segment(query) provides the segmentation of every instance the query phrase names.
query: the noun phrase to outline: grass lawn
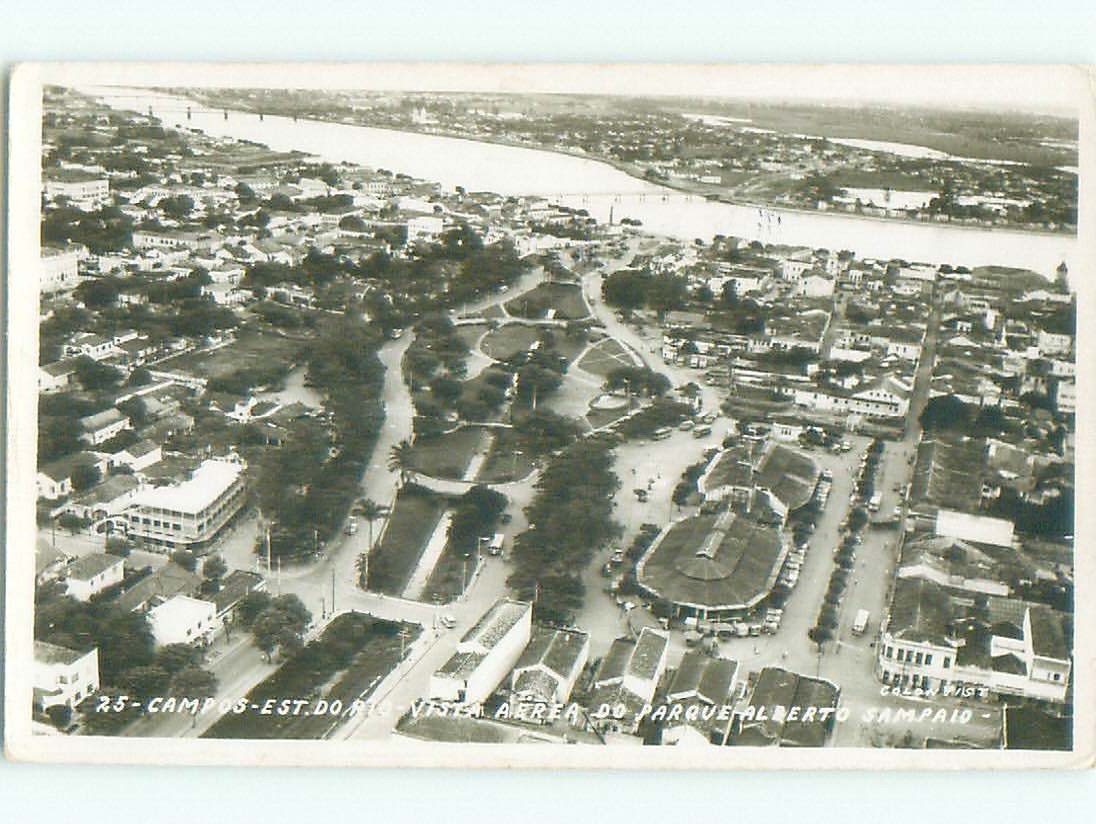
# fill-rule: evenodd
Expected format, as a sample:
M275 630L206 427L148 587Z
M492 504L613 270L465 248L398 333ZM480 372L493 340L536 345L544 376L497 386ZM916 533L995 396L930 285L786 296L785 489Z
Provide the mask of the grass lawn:
M495 435L495 440L475 480L485 483L502 483L527 477L534 467L529 450L523 448L520 437L512 430L506 429L497 429Z
M203 350L185 353L161 362L155 368L167 371L178 371L204 378L220 377L247 367L269 365L271 361L291 362L295 360L302 346L302 342L298 340L289 340L273 334L257 332L244 332L236 341L213 352Z
M506 303L506 309L511 315L530 318L545 318L550 310L555 309L554 319L569 320L585 318L590 314L580 287L574 284L554 283L542 283L533 289L515 297Z
M466 427L435 437L420 437L415 440L413 454L413 463L415 470L429 476L459 480L463 479L463 475L473 455L485 438L483 430L478 427Z
M600 342L590 349L580 360L577 365L582 369L592 374L604 377L614 370L624 366L633 367L637 365L634 357L624 346L614 339L609 338Z
M456 599L464 590L463 582L466 575L470 577L474 574L473 560L469 558L467 569L463 557L451 551L448 544L439 558L427 582L420 600L424 602L437 602L447 604Z
M256 711L226 715L204 733L203 738L284 739L319 740L343 718L355 700L368 698L382 678L396 666L400 659L401 641L399 634L402 628L408 633L403 643L405 649L422 630L419 626L377 618L361 613L346 613L335 618L318 639L313 641L247 694L248 704L261 706L269 699L323 699L329 702L341 701L343 714L261 714Z
M485 324L474 324L472 325L464 325L455 327L454 332L457 337L470 349L474 347L481 336L488 331L489 326Z
M592 428L596 429L609 424L623 417L631 412L630 408L626 406L619 409L590 409L586 415L586 419Z
M372 554L369 573L369 589L393 595L402 595L428 541L444 512L446 505L444 498L418 487L410 486L400 491L379 544Z
M483 339L482 346L484 353L497 360L506 360L518 353L526 351L540 336L540 330L536 327L513 323L492 331Z

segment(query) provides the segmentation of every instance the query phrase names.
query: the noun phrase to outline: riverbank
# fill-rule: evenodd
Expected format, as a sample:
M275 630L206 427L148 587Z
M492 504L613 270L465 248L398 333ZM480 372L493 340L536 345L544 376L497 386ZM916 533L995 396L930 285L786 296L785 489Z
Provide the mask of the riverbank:
M410 134L538 152L545 152L600 164L614 169L651 188L646 191L600 193L624 196L666 197L668 192L722 204L768 212L774 217L785 215L800 215L835 219L842 218L893 224L1047 237L1077 238L1076 229L1049 229L1025 225L936 221L905 216L868 215L835 209L825 210L750 198L737 197L724 189L714 190L710 184L679 180L649 180L643 169L633 164L576 150L565 146L530 143L496 136L463 134L447 130L413 126L400 127L368 123L355 119L349 120L296 114L289 112L261 110L250 101L239 99L230 107L205 97L200 90L158 89L162 93L183 97L201 105L272 117L286 117L319 124L348 126L372 129L398 134ZM559 196L576 194L561 192Z

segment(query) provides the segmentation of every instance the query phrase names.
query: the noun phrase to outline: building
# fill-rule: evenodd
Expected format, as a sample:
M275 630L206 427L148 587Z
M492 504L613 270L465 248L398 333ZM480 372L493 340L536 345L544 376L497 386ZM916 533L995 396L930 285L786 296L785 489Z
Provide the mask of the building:
M441 217L432 215L418 215L407 219L407 244L413 244L418 241L432 242L443 232L444 222Z
M140 440L112 455L109 460L113 466L127 466L135 472L138 472L161 461L162 457L162 446L147 440Z
M885 684L944 693L958 685L980 686L995 694L1057 704L1067 700L1071 670L1071 655L1060 614L1046 606L1009 598L983 597L981 604L966 593L956 593L926 578L897 578L889 614L883 624L877 648L876 676Z
M130 428L130 418L115 408L111 408L95 414L80 418L79 425L82 440L94 446L109 440L124 430Z
M590 699L590 707L596 719L595 723L600 732L634 734L637 730L645 708L653 701L657 687L665 671L669 645L668 635L645 626L636 639L620 638L614 640L607 654L601 661L595 674Z
M216 618L216 607L213 602L181 595L177 595L151 608L147 613L147 618L157 646L179 643L190 644L206 644L212 641L213 635L220 625Z
M106 472L106 461L93 453L87 452L80 452L50 462L39 467L37 471L36 480L37 493L40 498L55 500L65 497L73 492L72 476L84 468L93 469L101 476Z
M78 264L81 256L79 247L70 246L59 248L46 246L41 249L40 262L39 285L41 294L45 295L69 291L75 288L78 283Z
M430 698L473 705L484 703L519 660L531 637L532 607L529 603L500 598L461 639L455 652L443 666L433 673L430 683Z
M136 583L117 598L114 603L118 608L127 612L145 612L177 595L195 595L199 590L202 580L198 575L174 563L168 563Z
M97 647L82 653L50 643L35 640L34 645L34 658L33 677L35 705L43 710L56 706L74 708L100 688Z
M578 630L538 627L534 628L528 645L519 659L511 675L511 717L529 719L534 707L559 707L567 702L577 679L589 657L590 639L588 633Z
M739 665L735 660L711 656L699 651L689 651L683 657L670 683L666 696L674 721L668 719L663 729L662 743L670 745L697 744L725 744L731 728L732 715L731 710L736 690ZM680 706L682 710L674 711L673 706Z
M63 198L84 211L96 210L110 200L109 180L77 169L51 169L47 171L44 186L46 197L52 200Z
M113 340L90 332L84 332L74 336L72 340L66 345L66 353L71 356L85 356L97 361L104 360L118 353Z
M747 704L736 711L730 745L742 746L822 747L832 734L840 698L840 688L827 680L806 676L778 667L766 667L759 673Z
M236 460L219 458L203 461L188 480L178 484L145 489L138 493L127 513L129 536L153 545L173 549L179 547L201 549L208 545L244 504L246 487L243 462Z
M120 557L103 553L93 553L76 559L67 568L65 574L67 594L83 602L89 601L92 596L123 580L124 560Z
M1002 547L1011 547L1014 539L1014 524L1009 520L945 509L937 510L935 522L935 535Z
M661 533L637 564L636 572L637 584L648 595L668 602L676 615L704 620L736 619L743 617L767 596L775 584L788 550L777 526L760 522L747 514L729 511L714 515L698 515L677 521Z
M210 596L216 608L216 619L220 625L233 619L236 608L242 599L253 591L266 591L266 582L258 573L242 570L233 570L223 578L219 591Z
M955 538L923 535L903 542L896 575L902 578L924 578L946 587L984 595L1007 596L1010 588L998 579L995 573L999 561L975 545Z
M47 393L62 391L66 389L71 385L72 377L76 372L77 358L65 358L39 367L38 386L40 392Z
M124 474L111 474L92 487L77 495L65 504L64 511L95 522L120 515L129 505L141 487L139 480L132 475Z

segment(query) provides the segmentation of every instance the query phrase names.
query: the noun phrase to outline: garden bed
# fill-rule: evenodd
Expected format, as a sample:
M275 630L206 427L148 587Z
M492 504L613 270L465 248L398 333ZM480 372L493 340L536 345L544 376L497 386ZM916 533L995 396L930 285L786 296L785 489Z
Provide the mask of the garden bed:
M379 544L372 554L369 567L369 589L397 596L402 595L430 537L446 509L446 502L443 497L417 486L407 485L399 493Z
M464 474L473 456L481 447L484 437L483 429L479 427L464 427L441 435L416 438L412 453L413 470L428 476L456 480L463 480Z

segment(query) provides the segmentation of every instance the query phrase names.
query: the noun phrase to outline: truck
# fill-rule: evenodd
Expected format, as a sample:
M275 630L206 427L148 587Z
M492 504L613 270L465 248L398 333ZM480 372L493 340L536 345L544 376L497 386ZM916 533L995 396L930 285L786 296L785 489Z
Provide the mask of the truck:
M882 492L875 492L872 496L867 507L869 511L874 513L879 511L882 501Z
M345 527L345 533L348 535L354 535L358 530L358 523L356 517L351 516L347 521Z
M488 540L487 549L490 556L499 556L503 554L504 536L502 533L496 533Z
M867 628L870 618L870 612L865 609L860 609L856 614L852 627L852 633L856 636L860 636L864 634Z

